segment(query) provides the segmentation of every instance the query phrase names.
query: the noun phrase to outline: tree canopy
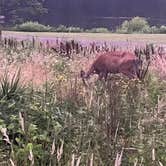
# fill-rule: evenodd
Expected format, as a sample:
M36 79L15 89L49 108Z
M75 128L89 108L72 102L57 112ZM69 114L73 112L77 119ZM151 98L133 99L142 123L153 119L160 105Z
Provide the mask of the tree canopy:
M0 0L0 15L4 15L5 16L5 20L6 24L15 24L30 20L34 20L38 19L44 14L47 12L47 9L43 7L43 5L44 1L42 0Z
M114 27L121 24L125 19L121 17L125 17L129 18L137 16L148 18L148 21L154 25L159 24L157 25L162 25L166 24L166 9L165 11L166 4L165 0L122 0L65 0L0 0L0 15L4 15L6 18L5 20L7 25L11 25L28 21L38 21L44 24L55 25L57 26L61 24L68 26L77 26L85 28L96 27Z

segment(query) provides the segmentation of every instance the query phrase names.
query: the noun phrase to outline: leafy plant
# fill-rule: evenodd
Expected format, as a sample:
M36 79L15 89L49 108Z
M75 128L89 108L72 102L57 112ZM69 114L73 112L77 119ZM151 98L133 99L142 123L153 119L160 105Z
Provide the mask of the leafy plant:
M95 33L109 33L110 31L106 28L101 27L99 28L94 28L87 30L86 31L86 32Z
M52 28L49 26L47 26L40 24L37 22L28 21L28 22L23 23L19 25L16 25L14 28L14 30L20 31L24 31L29 32L27 31L32 32L44 32L51 31Z
M40 77L44 77L44 73L41 74L41 70L46 66L53 74L50 80L49 76L41 87L37 87L27 84L26 89L22 84L22 75L20 70L10 77L11 73L5 73L1 79L0 96L0 164L31 165L59 165L99 165L103 166L108 165L116 165L118 162L125 166L132 165L164 165L166 161L165 120L166 103L165 88L166 85L163 77L160 78L152 72L152 66L150 66L149 71L143 81L134 80L130 80L121 75L111 75L106 82L98 80L94 77L89 80L89 87L84 87L77 74L80 68L79 64L85 64L83 51L78 55L73 56L72 61L59 56L54 56L51 51L47 51L49 48L35 49L31 50L34 42L34 48L38 47L35 41L22 43L6 40L2 46L3 57L8 65L22 63L25 67L25 62L29 62L32 70L34 65L37 51L44 52L44 56L40 53L37 57L37 63L40 67L36 74ZM153 57L156 48L150 44L143 49L134 49L138 56L143 53L143 59L152 60L158 60ZM93 58L89 54L88 59ZM164 70L159 68L160 73ZM47 60L42 63L44 58ZM163 59L160 60L164 63Z
M0 98L3 99L1 98L9 99L17 97L17 95L22 93L23 92L23 88L20 84L20 70L17 71L19 72L17 72L13 75L11 79L9 77L7 72L5 72L5 73L1 79L0 82Z
M123 22L119 29L117 29L117 32L122 33L142 33L148 31L149 27L149 25L147 21L146 22L145 18L137 17L132 18L130 21L127 21L127 20Z

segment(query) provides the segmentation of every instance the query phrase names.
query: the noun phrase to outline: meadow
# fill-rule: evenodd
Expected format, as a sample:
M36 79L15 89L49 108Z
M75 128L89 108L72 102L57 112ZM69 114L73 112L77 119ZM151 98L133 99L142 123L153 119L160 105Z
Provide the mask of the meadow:
M48 39L53 39L57 38L64 39L85 40L89 40L94 41L92 40L107 41L122 41L141 42L150 42L160 44L165 44L166 42L166 34L125 34L107 33L69 33L43 32L25 32L7 31L3 31L3 35L5 36L19 38L25 38L23 39L30 37L36 37Z
M107 34L90 34L41 33L3 32L3 37L0 43L0 122L0 165L25 166L90 166L162 166L166 165L166 69L166 56L165 47L166 39L164 35L151 35L135 34L129 35ZM131 80L120 74L114 75L110 75L108 81L100 80L94 75L87 81L88 85L87 88L83 83L79 73L81 69L87 71L96 56L104 52L117 50L134 52L143 59L142 71L150 61L149 69L142 81L135 79Z

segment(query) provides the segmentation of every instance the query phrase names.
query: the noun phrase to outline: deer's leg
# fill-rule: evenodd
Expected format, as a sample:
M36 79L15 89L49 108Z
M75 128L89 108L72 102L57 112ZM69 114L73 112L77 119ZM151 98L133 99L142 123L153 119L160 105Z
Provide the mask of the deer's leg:
M103 75L105 80L106 81L107 81L108 73L106 71Z
M98 75L98 80L102 80L103 76L103 73L101 71Z
M135 74L129 71L124 71L121 73L125 75L130 79L133 79L137 76Z
M98 79L101 80L104 78L106 82L108 74L108 73L105 69L104 71L97 73L99 75Z

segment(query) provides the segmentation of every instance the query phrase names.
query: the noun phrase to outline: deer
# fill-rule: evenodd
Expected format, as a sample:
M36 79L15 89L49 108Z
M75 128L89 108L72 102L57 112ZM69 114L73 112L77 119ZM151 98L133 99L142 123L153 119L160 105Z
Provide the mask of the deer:
M104 78L106 82L109 73L111 74L115 74L122 73L122 74L127 76L129 79L140 78L139 75L139 71L140 71L139 67L142 63L142 62L134 53L128 52L112 51L114 52L107 52L98 56L97 58L92 64L87 72L81 70L80 75L85 85L85 79L89 79L91 75L96 74L98 75L98 79L101 80Z

